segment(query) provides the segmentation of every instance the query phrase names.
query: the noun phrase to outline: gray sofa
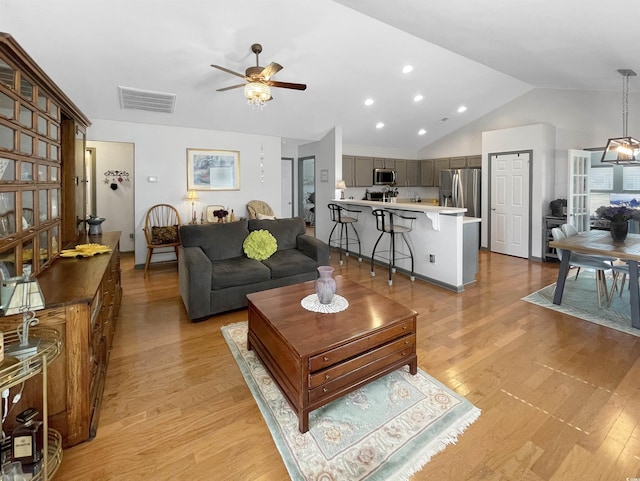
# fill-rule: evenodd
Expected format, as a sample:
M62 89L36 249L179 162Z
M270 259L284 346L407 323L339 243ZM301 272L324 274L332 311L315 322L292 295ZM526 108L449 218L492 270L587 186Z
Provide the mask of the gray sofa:
M273 288L317 279L317 266L329 264L329 248L327 244L307 234L303 218L289 218L287 219L265 220L252 219L229 223L218 223L198 225L185 225L180 227L181 244L178 257L179 277L179 290L189 317L193 321L198 321L215 314L247 306L246 294ZM248 258L243 252L243 243L250 231L267 229L277 240L277 251L266 260L260 261Z

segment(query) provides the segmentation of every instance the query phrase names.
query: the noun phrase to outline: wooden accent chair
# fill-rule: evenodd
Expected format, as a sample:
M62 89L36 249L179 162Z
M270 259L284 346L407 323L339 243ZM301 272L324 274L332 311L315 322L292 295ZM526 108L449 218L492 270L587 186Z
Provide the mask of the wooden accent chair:
M146 215L144 230L148 250L146 259L144 277L146 277L151 259L156 249L160 249L173 248L178 260L178 248L180 244L179 228L181 224L179 213L175 207L167 204L159 204L151 207L148 211Z
M247 208L249 219L254 219L258 218L258 214L269 216L274 216L274 213L272 209L266 202L258 200L252 200L247 203Z

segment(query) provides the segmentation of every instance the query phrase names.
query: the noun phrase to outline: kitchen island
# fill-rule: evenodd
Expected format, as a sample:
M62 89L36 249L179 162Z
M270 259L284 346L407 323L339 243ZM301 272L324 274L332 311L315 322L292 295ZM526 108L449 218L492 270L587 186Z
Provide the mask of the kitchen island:
M399 224L407 225L413 221L412 231L406 235L414 254L414 273L415 277L457 292L463 291L466 284L474 281L477 268L478 234L480 219L465 216L466 208L443 207L437 205L414 202L388 202L348 199L338 199L331 201L350 209L361 210L355 225L361 240L362 256L369 259L374 245L380 234L376 227L375 217L371 214L374 209L386 209L397 212L402 215L416 217L414 221L398 219ZM409 259L401 259L396 262L397 271L409 274L411 265ZM377 251L385 249L388 244L388 236L384 237Z

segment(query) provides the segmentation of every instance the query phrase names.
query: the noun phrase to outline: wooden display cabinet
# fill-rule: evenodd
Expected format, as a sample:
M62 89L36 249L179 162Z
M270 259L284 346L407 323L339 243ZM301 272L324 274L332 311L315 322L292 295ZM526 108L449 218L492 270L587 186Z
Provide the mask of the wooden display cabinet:
M60 258L38 278L45 299L46 309L37 312L41 326L56 328L61 337L61 355L50 365L47 390L48 397L49 425L61 433L65 448L91 439L95 436L106 372L122 294L120 275L119 232L111 232L96 236L79 237L75 243L99 243L110 247L112 252L85 258ZM33 405L37 407L41 386L34 382L25 387L22 399L16 407L17 412ZM0 317L0 328L5 332L15 329L22 317L16 316Z

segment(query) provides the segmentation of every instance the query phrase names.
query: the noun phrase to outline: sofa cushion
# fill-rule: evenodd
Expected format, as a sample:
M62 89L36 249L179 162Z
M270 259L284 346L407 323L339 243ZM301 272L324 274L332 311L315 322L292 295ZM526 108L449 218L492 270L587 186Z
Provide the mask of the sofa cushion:
M243 249L248 258L260 261L267 259L277 250L277 244L276 240L270 232L266 230L258 230L256 231L252 231L245 239L243 245Z
M259 282L269 280L271 276L269 268L258 261L243 256L222 260L212 262L212 273L211 286L213 290L245 285Z
M243 243L249 232L247 228L247 220L228 223L217 223L197 225L184 225L180 227L180 234L181 242L184 247L200 247L205 253L210 260L214 261L244 256L243 247Z
M302 218L296 217L294 218L289 218L270 220L265 220L253 219L249 220L248 227L250 231L265 229L269 231L276 239L278 247L278 251L296 248L297 244L297 236L306 232L306 225Z
M315 272L318 265L314 260L296 249L289 249L285 250L279 250L267 259L261 262L270 269L272 279L284 278L307 272Z

